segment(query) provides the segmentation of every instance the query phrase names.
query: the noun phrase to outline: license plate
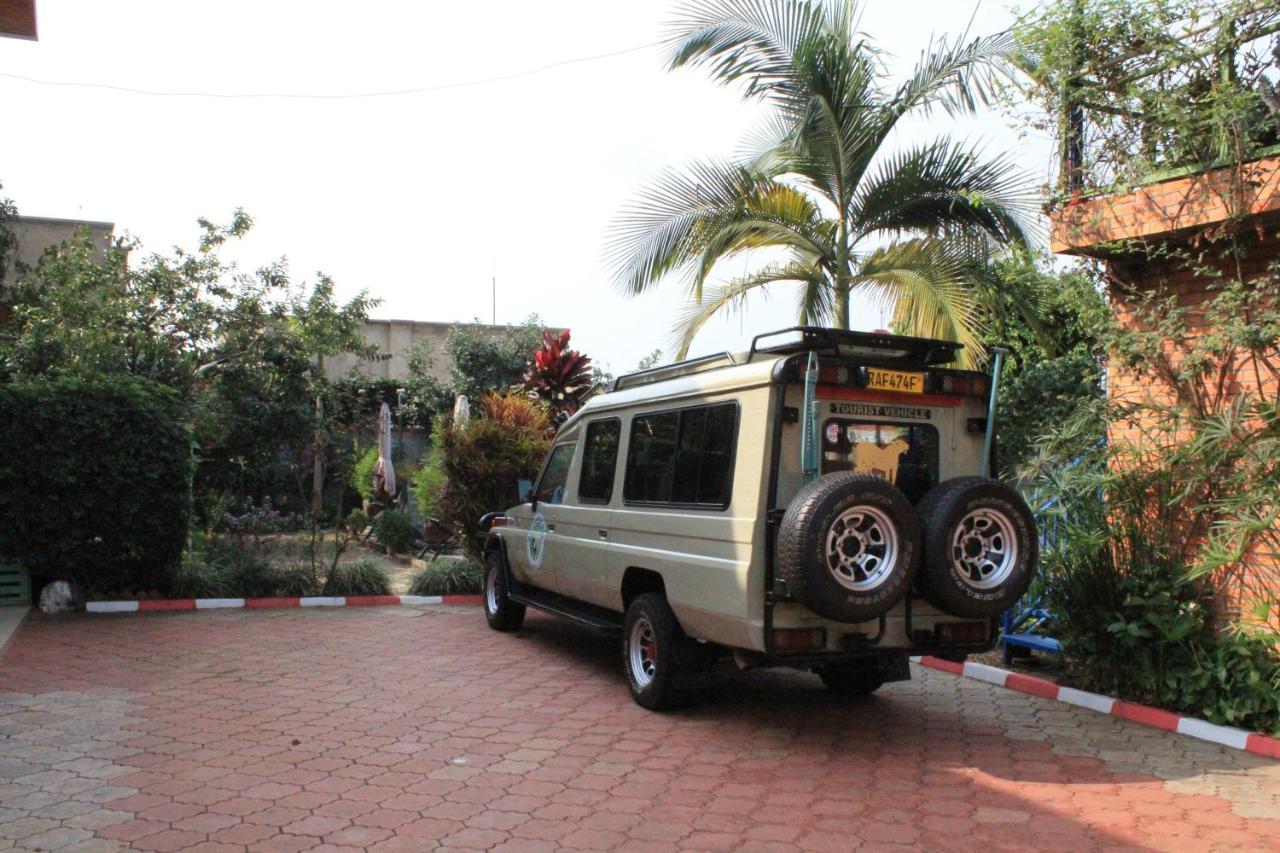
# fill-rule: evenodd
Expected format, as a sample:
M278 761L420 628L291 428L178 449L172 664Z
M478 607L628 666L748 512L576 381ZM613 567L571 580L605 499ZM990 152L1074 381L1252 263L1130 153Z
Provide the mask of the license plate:
M868 368L867 374L868 378L866 387L870 390L890 391L900 393L923 394L924 375L920 373L914 373L898 371Z

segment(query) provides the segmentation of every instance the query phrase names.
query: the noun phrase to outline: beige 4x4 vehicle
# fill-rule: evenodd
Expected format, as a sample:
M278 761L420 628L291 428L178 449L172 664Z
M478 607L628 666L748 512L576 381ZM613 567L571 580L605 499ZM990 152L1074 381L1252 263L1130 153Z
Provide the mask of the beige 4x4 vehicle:
M670 707L708 676L715 660L731 656L739 666L788 666L815 671L833 692L866 695L885 682L909 678L908 655L932 654L956 658L993 647L999 615L1026 591L1038 554L1033 516L1017 493L988 476L993 440L991 380L984 374L946 369L960 345L941 341L801 327L755 338L748 353L707 357L622 376L564 424L526 501L492 517L486 545L485 609L489 625L500 631L517 630L528 605L600 628L621 629L624 667L634 699L646 708Z

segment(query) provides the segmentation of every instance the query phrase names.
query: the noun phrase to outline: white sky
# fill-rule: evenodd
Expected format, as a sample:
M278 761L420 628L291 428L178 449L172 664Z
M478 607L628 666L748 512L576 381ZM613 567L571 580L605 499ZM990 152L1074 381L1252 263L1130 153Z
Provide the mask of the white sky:
M697 158L732 155L759 110L694 70L666 73L657 46L502 82L415 95L347 100L224 99L167 97L41 85L0 77L7 126L0 133L0 183L24 214L112 221L153 250L194 243L197 216L224 222L238 205L255 218L255 231L230 256L251 268L284 254L298 279L322 270L336 278L341 296L366 288L384 301L373 316L446 321L491 317L490 276L497 265L499 322L515 322L536 311L547 324L571 327L575 346L620 373L667 342L685 294L675 280L638 299L620 296L601 262L604 231L619 208L656 171ZM675 5L669 2L564 0L452 3L399 0L221 0L216 4L163 0L38 0L39 42L0 38L0 73L165 91L350 93L433 86L498 76L655 42ZM934 34L957 34L973 19L974 35L1002 31L1013 18L1001 0L948 0L867 0L862 25L904 74ZM903 145L949 131L994 155L1009 150L1036 183L1045 183L1053 153L1048 139L1015 131L995 114L957 124L940 117L903 128ZM794 294L784 287L703 332L693 353L744 348L753 333L794 324ZM861 312L854 325L874 329L882 319Z

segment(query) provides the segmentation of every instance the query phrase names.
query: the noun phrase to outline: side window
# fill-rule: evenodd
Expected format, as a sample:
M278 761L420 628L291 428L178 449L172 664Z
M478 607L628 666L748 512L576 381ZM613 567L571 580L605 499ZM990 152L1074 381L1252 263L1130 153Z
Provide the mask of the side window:
M675 477L676 447L680 417L673 413L635 416L632 420L627 465L624 482L624 500L629 501L651 502L668 500Z
M568 473L576 445L572 442L555 446L547 461L532 498L540 503L559 504L563 502Z
M737 424L737 408L732 403L633 417L623 497L630 502L660 503L725 507L729 502L734 444Z
M612 418L590 422L587 427L577 499L582 502L593 503L609 503L612 494L621 428L620 419Z

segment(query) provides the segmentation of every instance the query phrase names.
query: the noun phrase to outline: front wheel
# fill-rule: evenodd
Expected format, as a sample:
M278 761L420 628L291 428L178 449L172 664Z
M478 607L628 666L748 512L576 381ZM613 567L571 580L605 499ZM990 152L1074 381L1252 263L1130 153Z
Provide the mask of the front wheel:
M679 665L678 658L681 646L688 642L666 600L661 594L647 593L636 597L626 611L623 636L623 664L632 697L636 703L650 710L662 710L676 707L682 698L675 684Z
M485 614L489 626L495 630L507 632L518 630L523 623L526 613L526 606L510 600L507 575L501 554L497 550L488 552L485 558L486 573L485 577L484 598Z

